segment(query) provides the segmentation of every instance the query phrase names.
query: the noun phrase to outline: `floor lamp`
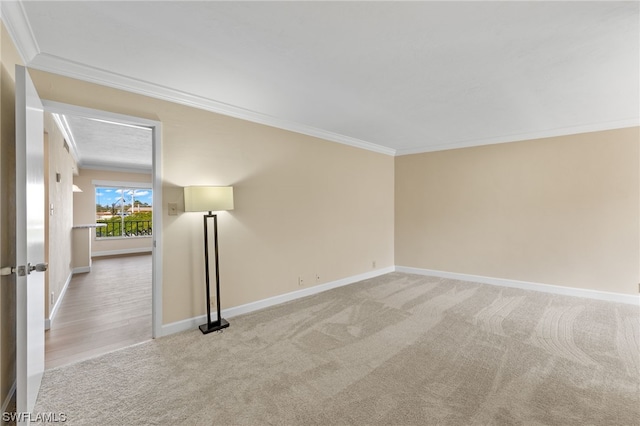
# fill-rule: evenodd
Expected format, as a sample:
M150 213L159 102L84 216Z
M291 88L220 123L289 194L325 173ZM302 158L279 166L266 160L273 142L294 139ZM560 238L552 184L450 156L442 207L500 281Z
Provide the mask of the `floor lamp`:
M229 326L229 322L221 317L219 268L218 255L217 215L212 213L215 211L221 211L232 210L234 206L233 199L233 187L197 186L184 187L185 212L209 212L204 214L204 243L205 265L206 302L207 311L207 323L199 326L200 330L205 334L223 329ZM211 316L209 260L208 225L208 220L213 217L214 233L214 253L216 288L217 320L212 321Z

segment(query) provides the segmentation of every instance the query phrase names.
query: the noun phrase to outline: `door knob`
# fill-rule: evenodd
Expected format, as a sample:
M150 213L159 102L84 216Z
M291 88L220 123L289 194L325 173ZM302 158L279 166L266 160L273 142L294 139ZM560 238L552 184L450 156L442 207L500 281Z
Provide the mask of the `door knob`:
M47 270L48 268L48 263L39 263L34 266L35 265L28 264L28 267L29 273L34 271L39 272L43 272Z
M0 275L4 276L14 274L12 273L17 273L18 276L24 276L34 271L39 272L43 272L47 271L48 267L48 263L40 263L35 265L27 264L27 269L23 266L13 267L4 267L0 269Z

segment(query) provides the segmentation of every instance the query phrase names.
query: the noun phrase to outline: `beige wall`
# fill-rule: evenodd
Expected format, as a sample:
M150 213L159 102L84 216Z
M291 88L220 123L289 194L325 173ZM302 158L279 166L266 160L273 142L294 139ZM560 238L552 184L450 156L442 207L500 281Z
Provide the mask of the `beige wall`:
M80 168L79 173L74 179L74 183L84 192L74 194L74 225L89 224L95 223L96 219L95 209L96 201L94 180L104 181L125 182L140 182L147 183L151 186L152 178L151 174L145 173L140 173L118 172L88 169ZM95 230L91 229L91 250L92 254L103 252L107 252L145 250L151 250L152 244L152 239L144 237L136 238L119 238L111 240L95 240Z
M190 144L171 144L164 148L165 202L176 201L182 206L182 186L205 184L233 185L235 189L235 210L220 214L220 251L223 306L235 306L300 289L297 278L302 276L306 286L324 283L373 270L372 261L379 268L393 266L393 158L259 125L196 111L183 119L186 125L175 126L164 124L165 138L176 140L186 137ZM190 308L187 315L199 313L203 291L202 240L202 215L197 212L165 217L165 259L174 259L175 263L165 270L165 281L178 283L183 280L185 267L189 272L196 287L165 286L165 300ZM181 317L164 317L170 321Z
M15 105L15 64L22 64L16 49L3 24L0 24L0 59L1 63L0 76L0 198L0 236L0 266L16 265L15 245ZM16 349L15 330L16 322L15 303L15 280L14 275L0 277L0 405L4 402L15 380L16 368Z
M610 131L397 157L395 194L396 222L395 258L396 265L629 294L638 294L640 250L639 243L640 193L639 128Z
M49 265L45 280L45 317L49 318L51 312L72 272L71 261L71 230L73 222L73 175L78 171L75 162L69 152L64 146L64 137L55 123L50 113L44 113L45 143L45 184L48 188L45 203L46 210L45 219L45 234L46 260ZM60 182L56 182L56 173L60 174ZM48 209L53 203L53 213ZM51 297L51 292L54 298L52 304Z
M42 98L76 105L162 121L163 240L163 323L169 323L205 313L202 237L202 216L197 213L181 213L177 216L167 216L167 202L177 202L182 206L182 186L202 184L234 185L236 209L220 215L220 249L222 308L231 307L300 289L297 276L304 276L306 287L371 271L375 260L376 269L393 266L393 158L383 155L179 105L33 70L32 77Z

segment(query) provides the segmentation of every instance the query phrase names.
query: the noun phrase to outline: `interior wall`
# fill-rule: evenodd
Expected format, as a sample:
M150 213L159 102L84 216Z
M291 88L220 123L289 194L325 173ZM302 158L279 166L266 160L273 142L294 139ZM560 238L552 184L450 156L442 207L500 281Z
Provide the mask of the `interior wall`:
M74 183L84 192L74 193L73 199L74 225L92 224L96 222L96 200L94 180L121 182L140 182L152 184L152 177L150 173L138 173L109 171L80 168L77 176L74 177ZM143 237L135 238L116 238L112 240L95 240L95 230L91 229L91 249L92 255L103 252L130 251L150 251L152 247L152 238Z
M164 150L165 202L177 202L181 209L183 204L182 186L210 184L234 186L235 210L219 214L222 306L235 306L379 269L393 266L393 158L387 156L265 126L194 110L184 117L182 124L163 122L165 140L184 141L180 144L168 144ZM165 258L177 260L165 274L165 280L180 282L186 267L196 285L186 292L183 286L165 287L166 300L181 300L184 306L191 306L191 315L201 312L204 277L202 239L202 213L188 213L165 218Z
M163 324L191 318L205 313L202 214L181 212L176 216L168 216L167 202L177 202L182 210L182 187L190 185L234 185L236 210L220 213L219 220L221 300L223 309L302 289L298 277L303 277L303 287L330 282L393 265L393 158L388 156L176 104L39 71L32 71L33 80L42 98L60 102L155 120L162 122L163 250Z
M16 264L15 242L15 64L23 65L18 53L3 23L0 23L0 172L0 237L0 266L10 266ZM16 319L15 304L16 306L15 275L0 276L0 404L5 402L15 381L16 373L16 336L15 331Z
M46 260L50 266L45 274L45 318L49 318L51 312L72 272L71 257L71 230L73 223L73 195L72 188L74 175L77 171L77 167L73 158L64 146L65 142L63 135L55 123L50 113L44 113L45 145L45 183L47 187L45 223L46 246ZM61 175L58 183L56 174Z
M638 294L640 251L640 193L639 128L625 129L396 157L396 201L395 256L397 265L411 267L627 294Z

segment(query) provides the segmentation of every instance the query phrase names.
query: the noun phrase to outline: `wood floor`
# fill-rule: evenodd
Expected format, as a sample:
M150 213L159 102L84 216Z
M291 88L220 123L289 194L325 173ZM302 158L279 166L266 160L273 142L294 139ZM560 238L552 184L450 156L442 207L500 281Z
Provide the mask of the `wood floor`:
M151 339L152 277L152 254L130 256L94 258L91 272L74 275L54 319L51 329L45 333L45 368L48 369L89 358Z

